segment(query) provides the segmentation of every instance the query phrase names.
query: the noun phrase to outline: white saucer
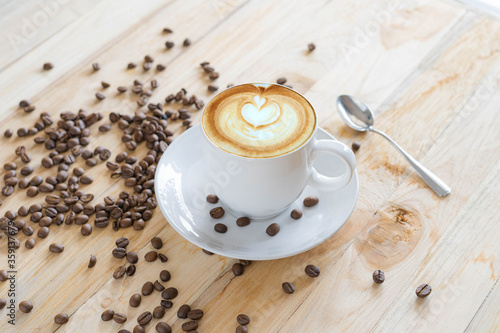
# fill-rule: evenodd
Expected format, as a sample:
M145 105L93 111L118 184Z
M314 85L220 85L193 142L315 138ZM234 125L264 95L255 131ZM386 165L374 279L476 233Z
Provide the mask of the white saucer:
M205 172L201 148L202 134L199 126L195 126L178 137L168 148L158 163L155 179L155 191L158 204L165 218L178 233L197 246L220 255L239 259L256 260L266 260L283 258L304 252L322 243L342 227L353 211L358 195L358 177L356 171L349 183L343 189L332 192L323 192L307 186L297 201L280 215L271 219L254 221L243 228L236 225L236 217L227 212L221 219L215 220L210 217L209 210L221 205L220 201L216 206L205 201L206 195L202 189L210 180ZM327 175L334 176L332 162L342 171L343 163L325 154L318 157L313 164L319 171ZM316 206L308 208L303 207L302 200L309 195L317 195L320 200ZM273 238L266 234L266 227L273 222L279 223L282 230ZM214 229L215 223L223 223L229 228L225 234L217 233ZM331 135L319 127L316 138L335 140ZM290 212L296 208L302 209L303 217L298 220L291 219Z

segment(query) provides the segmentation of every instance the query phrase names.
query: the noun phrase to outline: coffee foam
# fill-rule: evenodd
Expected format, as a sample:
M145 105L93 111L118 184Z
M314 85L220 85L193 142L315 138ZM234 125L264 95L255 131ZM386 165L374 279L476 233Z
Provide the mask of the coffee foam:
M245 157L264 158L276 157L285 154L298 148L310 138L316 126L316 117L312 107L306 99L292 90L282 86L274 85L264 85L244 84L230 88L215 96L207 105L203 113L202 120L203 130L211 141L220 148L228 152Z

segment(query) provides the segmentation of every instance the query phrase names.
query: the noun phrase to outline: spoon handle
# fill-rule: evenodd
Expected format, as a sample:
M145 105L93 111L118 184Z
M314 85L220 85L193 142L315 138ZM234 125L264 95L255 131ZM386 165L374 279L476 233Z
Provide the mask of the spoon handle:
M430 186L432 190L440 196L443 197L447 195L451 192L451 188L447 185L438 177L426 168L416 160L400 146L386 134L384 132L371 128L368 129L371 131L380 134L388 140L405 158L413 167L425 182Z

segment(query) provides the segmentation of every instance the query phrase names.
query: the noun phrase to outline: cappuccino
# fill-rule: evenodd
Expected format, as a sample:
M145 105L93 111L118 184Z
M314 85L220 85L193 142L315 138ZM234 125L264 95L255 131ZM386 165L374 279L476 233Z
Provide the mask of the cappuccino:
M314 132L316 127L316 116L312 106L305 98L296 92L283 86L271 84L242 84L228 89L215 96L206 106L202 116L202 128L209 140L223 150L239 156L255 158L270 158L280 156L295 150L307 142Z

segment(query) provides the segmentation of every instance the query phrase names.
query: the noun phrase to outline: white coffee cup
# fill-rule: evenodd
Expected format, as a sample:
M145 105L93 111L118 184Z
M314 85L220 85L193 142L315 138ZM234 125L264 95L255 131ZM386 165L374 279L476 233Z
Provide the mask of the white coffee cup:
M248 217L252 219L263 219L272 217L281 213L299 197L307 184L321 191L334 191L342 188L349 182L355 170L355 157L351 149L341 142L330 140L316 140L317 122L312 135L299 147L285 154L269 158L259 158L239 156L222 149L210 140L204 129L203 125L199 127L203 134L203 142L204 162L208 175L213 179L219 177L225 178L217 188L215 193L219 198L223 207L232 214L239 217ZM322 174L316 170L312 163L319 154L329 154L335 156L345 163L345 172L339 176L333 177Z

